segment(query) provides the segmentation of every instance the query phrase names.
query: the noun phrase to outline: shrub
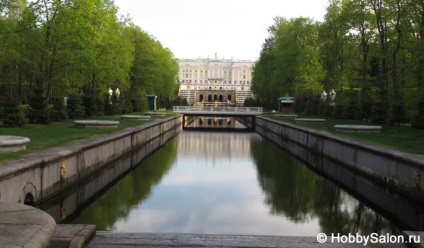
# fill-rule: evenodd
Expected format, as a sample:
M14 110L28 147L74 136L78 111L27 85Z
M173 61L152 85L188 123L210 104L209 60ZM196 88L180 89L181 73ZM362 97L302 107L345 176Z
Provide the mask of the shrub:
M133 108L133 111L138 112L143 111L148 109L148 104L145 92L142 90L138 89L134 89L131 91L131 95L130 97Z
M384 124L385 122L387 112L386 108L388 107L385 104L380 101L374 105L372 109L372 113L370 118L372 123L375 124Z
M48 108L48 105L44 97L44 87L42 82L37 82L34 90L34 94L31 96L30 103L30 111L29 118L31 123L49 124L50 120L50 116Z
M10 99L4 103L4 117L3 124L8 126L15 127L20 127L25 126L26 122L24 114L17 101L11 100Z
M58 98L60 99L56 99L53 104L53 107L50 112L50 118L55 121L63 121L67 119L67 111L62 98Z
M83 106L83 102L82 98L78 95L71 95L70 97L69 95L67 106L68 114L70 119L78 119L85 116L85 111Z
M416 111L417 111L412 120L412 127L418 128L420 129L424 129L424 98L421 98L417 103L416 107L417 105Z
M391 124L397 124L399 127L400 123L404 123L408 122L408 118L406 114L406 110L404 104L403 106L403 101L397 101L392 105L390 113L388 122Z
M250 97L248 98L246 98L244 102L244 106L247 107L254 107L258 106L258 104L256 100L254 99L256 98Z

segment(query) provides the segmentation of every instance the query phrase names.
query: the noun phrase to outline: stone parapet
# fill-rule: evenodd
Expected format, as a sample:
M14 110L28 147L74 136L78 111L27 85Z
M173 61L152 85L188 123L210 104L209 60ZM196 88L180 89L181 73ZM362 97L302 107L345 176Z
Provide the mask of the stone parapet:
M322 162L311 161L320 157L337 162L346 167L352 170L370 178L375 181L395 189L417 200L424 202L424 155L410 154L379 146L337 136L327 132L314 130L293 125L262 117L257 117L255 123L255 131L276 143L282 147L289 141L311 151L319 157L312 158L305 157L304 160L316 166L322 166Z
M61 192L98 170L132 152L136 152L139 148L180 125L182 121L181 116L174 116L147 123L147 124L133 128L128 128L114 134L94 139L83 141L77 144L71 145L64 147L57 147L31 154L28 155L21 159L0 165L0 200L8 202L34 204L38 202ZM139 156L135 159L140 161L144 158ZM167 140L163 139L158 140L163 144Z

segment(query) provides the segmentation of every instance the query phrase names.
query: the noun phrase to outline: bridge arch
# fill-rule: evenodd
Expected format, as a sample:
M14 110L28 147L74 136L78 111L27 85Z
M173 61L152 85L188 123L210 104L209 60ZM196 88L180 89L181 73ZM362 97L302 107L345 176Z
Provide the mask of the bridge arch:
M27 205L33 206L37 200L37 197L36 188L34 184L30 182L27 182L22 191L21 194L20 198L19 203L23 203Z

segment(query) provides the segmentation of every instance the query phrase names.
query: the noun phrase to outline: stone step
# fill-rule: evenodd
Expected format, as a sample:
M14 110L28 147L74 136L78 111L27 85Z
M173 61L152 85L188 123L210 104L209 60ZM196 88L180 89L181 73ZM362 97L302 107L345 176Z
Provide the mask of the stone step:
M84 247L91 238L94 237L96 230L96 225L85 225L61 224L56 226L56 232L54 236L50 241L49 248L80 248Z
M160 233L122 233L98 232L94 238L90 242L86 248L113 248L124 247L128 248L143 247L170 247L174 248L185 247L255 247L259 248L266 247L285 247L289 248L312 247L328 248L333 247L338 247L355 248L364 247L363 243L353 243L347 244L326 242L324 243L318 243L316 236L301 237L295 236L261 236L239 235L225 235L203 234L182 234ZM375 247L387 247L394 248L407 247L403 244L384 244L380 246L377 243Z

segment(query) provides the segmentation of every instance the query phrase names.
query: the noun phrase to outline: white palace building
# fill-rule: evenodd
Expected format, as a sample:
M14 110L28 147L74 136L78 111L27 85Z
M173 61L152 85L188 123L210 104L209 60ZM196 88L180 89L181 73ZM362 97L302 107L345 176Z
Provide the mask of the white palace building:
M252 97L251 87L252 79L253 61L247 60L218 59L216 53L214 59L205 59L201 58L197 59L179 59L179 96L187 99L189 105L203 106L242 106L246 98Z

